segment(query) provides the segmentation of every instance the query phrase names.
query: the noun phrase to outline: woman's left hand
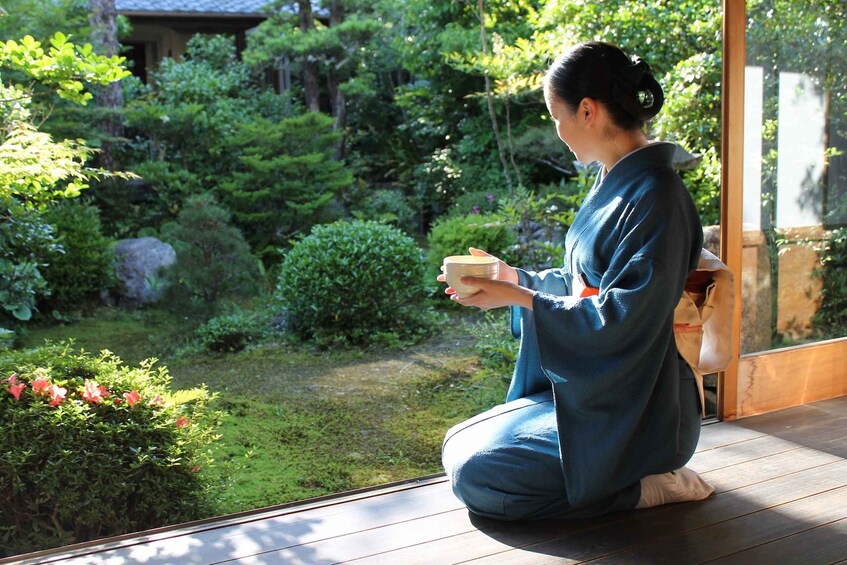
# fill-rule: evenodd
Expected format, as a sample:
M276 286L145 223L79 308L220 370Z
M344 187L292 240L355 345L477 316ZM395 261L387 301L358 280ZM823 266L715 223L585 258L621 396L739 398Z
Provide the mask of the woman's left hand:
M451 295L451 299L464 306L471 306L486 310L502 307L515 305L531 310L534 291L507 281L484 279L465 276L460 279L463 284L479 288L481 290L468 298L459 298L454 289L448 287L447 293Z

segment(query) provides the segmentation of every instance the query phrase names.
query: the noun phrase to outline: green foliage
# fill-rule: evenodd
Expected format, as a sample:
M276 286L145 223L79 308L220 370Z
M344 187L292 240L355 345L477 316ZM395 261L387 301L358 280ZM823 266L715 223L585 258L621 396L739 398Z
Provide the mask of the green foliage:
M213 352L239 352L249 345L256 342L264 336L266 320L259 316L239 312L212 318L197 328L195 336L201 348Z
M264 86L245 64L236 58L234 37L197 35L189 40L185 56L180 61L166 57L155 72L151 73L151 85L142 85L136 80L125 81L125 116L127 141L121 146L121 158L143 177L144 185L134 185L127 190L122 187L100 186L95 192L97 203L105 210L104 221L111 232L133 237L141 228L157 228L163 223L175 218L190 195L206 191L216 191L221 180L228 180L237 168L242 148L235 135L241 125L263 120L279 121L292 115L293 109L289 99Z
M423 264L421 252L412 239L395 228L377 222L356 220L316 226L309 235L297 242L287 254L281 267L277 290L277 298L288 311L291 329L304 339L312 339L322 344L370 344L414 337L427 329L427 309L421 305L424 297Z
M289 238L323 219L333 198L352 184L352 175L342 162L333 159L334 146L340 134L332 128L332 119L320 113L310 112L304 115L275 122L260 118L251 122L239 124L232 141L240 154L235 172L219 185L223 201L233 212L234 216L254 250L264 253L273 247L285 244Z
M572 223L580 204L590 189L591 180L585 168L575 182L561 185L558 189L545 195L537 196L523 187L518 187L515 196L502 204L501 214L516 232L517 240L514 253L519 259L520 265L537 270L562 266L564 255L563 242L565 234Z
M39 131L33 120L29 107L32 97L32 82L56 93L60 98L85 105L92 96L85 88L85 84L107 84L121 79L130 73L120 66L124 58L96 56L91 45L75 46L63 33L55 33L50 40L51 46L45 50L40 42L27 35L19 43L13 40L0 43L0 71L22 78L21 83L9 82L6 75L0 89L0 200L6 204L15 198L28 206L42 206L58 199L76 196L80 191L88 186L88 181L99 176L125 176L87 167L85 163L93 151L82 142L71 140L54 141L49 134Z
M0 552L8 554L47 548L103 537L133 532L208 516L212 510L215 475L209 445L213 442L220 415L207 408L212 398L204 388L171 392L169 375L165 367L153 368L154 359L132 369L107 352L94 357L64 345L56 345L20 352L1 352L0 374L6 375L0 395L0 421L3 431L0 441Z
M847 227L833 230L821 253L822 269L815 274L822 279L823 286L820 293L820 305L812 320L813 326L822 338L835 338L847 335Z
M418 223L418 216L402 192L395 190L381 189L368 194L361 203L352 212L354 217L365 220L373 220L393 225L409 234L417 233Z
M516 235L510 224L501 215L491 214L470 214L464 216L444 217L435 222L428 237L429 246L428 257L429 273L433 279L439 273L443 258L447 256L468 254L468 247L475 247L496 256L512 265L520 258L515 254Z
M61 251L57 249L47 258L47 264L40 270L51 290L51 295L41 303L41 310L46 311L53 309L63 312L78 311L97 300L101 291L112 286L115 277L113 241L102 234L98 209L89 204L76 201L65 201L51 208L45 214L45 220L53 226Z
M6 209L0 209L0 305L4 308L0 312L0 318L6 322L30 321L38 301L50 295L49 285L42 274L47 258L62 251L52 227L38 210L29 209L12 201Z
M163 227L163 235L174 247L177 257L176 262L164 275L168 283L166 300L174 308L198 309L202 312L212 312L220 306L219 301L246 298L256 291L259 274L258 265L240 231L230 223L231 215L228 210L216 204L214 198L207 193L188 197L184 208L180 213L176 223Z
M511 334L509 327L510 313L506 310L500 309L485 312L484 317L479 321L469 326L469 333L475 338L476 342L474 347L479 356L482 366L481 377L493 376L505 383L510 382L517 358L519 343Z

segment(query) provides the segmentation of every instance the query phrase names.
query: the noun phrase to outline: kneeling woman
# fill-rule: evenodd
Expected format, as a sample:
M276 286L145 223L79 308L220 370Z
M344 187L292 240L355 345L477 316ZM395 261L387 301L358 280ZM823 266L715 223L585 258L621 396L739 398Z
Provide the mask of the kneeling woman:
M609 44L594 42L577 46L555 62L545 78L545 100L559 136L582 163L598 161L604 166L566 235L564 268L537 272L520 270L501 262L499 281L464 278L462 282L479 287L480 292L462 300L448 287L447 291L459 304L485 309L512 306L512 332L522 340L506 403L451 428L443 442L443 462L456 495L476 514L502 520L588 517L616 511L705 498L714 490L686 467L699 439L701 406L693 374L677 350L673 334L673 314L688 275L697 267L702 245L702 227L692 200L672 166L673 144L648 142L642 128L661 108L664 95L646 63Z

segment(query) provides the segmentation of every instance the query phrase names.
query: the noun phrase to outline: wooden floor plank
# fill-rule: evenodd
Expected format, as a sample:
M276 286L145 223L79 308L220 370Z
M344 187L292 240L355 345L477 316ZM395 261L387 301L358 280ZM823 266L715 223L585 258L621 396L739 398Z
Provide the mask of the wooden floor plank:
M847 461L839 460L835 462L790 475L732 490L701 502L682 504L630 512L628 520L533 545L513 549L500 554L471 561L476 564L489 563L529 564L553 562L561 558L577 561L596 559L670 536L679 536L683 541L690 532L759 512L764 508L787 504L836 488L844 487L847 474Z
M611 526L613 522L641 519L625 513L596 520L587 520L575 522L559 521L546 521L514 524L480 520L481 526L446 539L435 538L419 545L365 558L355 562L372 564L381 563L424 563L428 555L449 555L458 562L492 555L518 547L523 547L573 535L577 532L601 525ZM839 457L793 445L793 449L704 473L704 478L714 485L718 493L727 492L806 470L840 461ZM717 449L710 453L697 453L691 464L697 463L699 459L719 457L722 449ZM782 440L776 440L774 445L780 447L786 446ZM416 527L411 522L408 527ZM623 522L621 528L628 527Z
M792 408L737 421L737 425L743 428L775 436L847 458L847 434L843 433L847 426L847 396Z
M679 536L672 536L591 562L598 565L642 563L675 565L681 563L701 563L719 558L808 530L816 526L847 518L847 486L779 505L774 506L735 519L726 521Z
M130 562L141 561L148 563L169 563L190 558L200 563L209 563L226 557L237 558L297 545L371 528L464 507L453 497L448 483L441 481L426 487L399 491L383 496L366 498L351 504L321 506L301 512L288 512L276 517L230 525L226 527L199 531L184 535L172 535L161 539L147 540L140 539L138 543L103 549L96 553L88 553L75 558L68 555L57 555L53 561L71 564L105 563L113 559L123 559Z
M842 519L819 526L764 544L707 562L716 565L749 565L753 563L802 563L806 565L827 565L843 561L847 555L847 519Z
M725 423L721 422L703 426L701 430L700 440L696 449L697 452L706 451L714 448L737 443L761 437L768 434L757 430L738 426L733 423Z

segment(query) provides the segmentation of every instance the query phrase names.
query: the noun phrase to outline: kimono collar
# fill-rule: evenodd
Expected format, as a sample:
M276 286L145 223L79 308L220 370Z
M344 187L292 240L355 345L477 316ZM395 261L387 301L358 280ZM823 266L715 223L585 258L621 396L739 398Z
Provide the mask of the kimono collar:
M598 178L598 186L609 178L613 180L617 178L625 178L636 170L650 165L654 165L672 167L676 146L673 142L652 142L647 145L636 149L627 154L614 164L611 170L604 175L602 169Z

